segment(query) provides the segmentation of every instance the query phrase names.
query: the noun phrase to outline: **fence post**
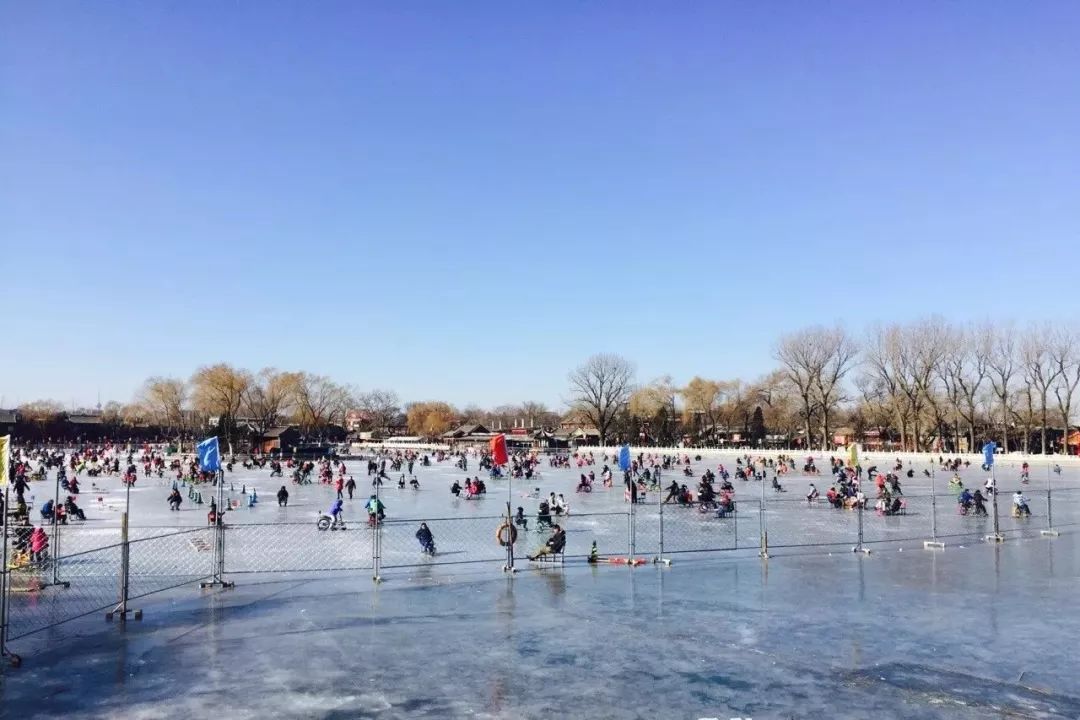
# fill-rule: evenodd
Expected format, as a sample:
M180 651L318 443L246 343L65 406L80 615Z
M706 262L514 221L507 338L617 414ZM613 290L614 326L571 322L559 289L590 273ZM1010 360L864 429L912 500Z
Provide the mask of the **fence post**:
M373 579L375 583L381 583L381 523L378 517L378 512L381 483L381 475L376 475L375 486L375 508L376 510L375 521L372 527Z
M766 506L764 480L761 480L761 495L759 503L759 529L760 545L759 556L764 559L769 559L768 548L767 523L765 514Z
M1000 531L999 522L999 517L998 488L996 484L996 478L995 465L990 465L991 477L991 486L993 489L993 534L985 537L986 541L1003 542L1005 538Z
M224 588L231 588L235 584L224 580L225 553L224 494L224 470L219 469L218 473L214 503L214 546L212 561L212 576L209 582L200 583L200 588L207 588L217 586Z
M857 545L851 549L854 552L861 552L868 555L870 554L870 550L864 546L864 528L863 521L864 501L859 500L856 495L857 505L857 524L858 530Z
M661 563L670 566L671 561L664 558L664 525L663 498L662 485L661 488L657 493L659 526L658 531L658 555L654 560L655 563Z
M505 524L507 528L506 561L503 570L511 574L515 573L514 562L513 542L516 529L513 522L511 507L511 502L509 499L506 504L506 511Z
M129 517L126 511L121 516L121 567L119 576L120 582L118 605L106 613L106 620L111 622L116 615L122 620L126 620L129 613L133 613L136 620L142 620L142 610L129 610L128 605L130 590L130 554L129 531Z
M3 563L0 567L0 657L7 658L12 667L18 667L22 664L20 656L10 651L6 644L9 633L8 624L8 604L10 589L10 572L8 568L8 512L10 496L10 486L5 484L4 491L2 519L0 519L2 526L2 551L0 551L0 559ZM7 461L0 455L0 462Z
M1046 469L1047 473L1046 478L1046 493L1047 515L1047 528L1040 532L1041 536L1048 537L1055 537L1059 535L1058 531L1054 530L1052 520L1051 478L1051 467L1049 462L1047 462Z
M936 476L934 463L931 458L930 465L931 493L931 539L923 543L924 549L945 549L944 542L939 541L937 537L936 516L936 484L935 480Z
M738 506L735 502L734 509L732 514L734 533L734 549L738 550Z
M69 589L71 583L62 581L59 577L60 553L60 540L59 505L60 483L58 470L55 486L52 522L52 535L49 550L51 558L50 564L51 568L51 579L47 582L41 587L57 586Z

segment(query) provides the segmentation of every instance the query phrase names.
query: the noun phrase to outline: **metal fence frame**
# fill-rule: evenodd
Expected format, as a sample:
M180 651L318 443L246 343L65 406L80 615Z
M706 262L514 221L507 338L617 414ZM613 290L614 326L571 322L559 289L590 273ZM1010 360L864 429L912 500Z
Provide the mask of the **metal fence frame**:
M70 527L64 530L66 555L57 554L46 566L11 567L13 528L3 517L0 577L0 651L13 665L21 662L6 643L103 610L107 619L141 618L141 611L130 608L131 601L187 586L232 586L223 578L256 573L292 573L319 574L370 571L376 583L383 579L383 570L405 570L425 566L488 565L513 573L516 559L543 543L548 534L535 532L535 518L529 518L529 530L515 531L516 542L503 543L505 525L514 528L509 503L503 513L468 517L391 519L338 532L318 530L308 522L214 524L194 527L131 528L125 511L117 540L80 550L80 532L93 539L103 537L98 529ZM759 499L740 498L734 513L721 517L695 503L676 505L661 502L628 504L623 511L569 514L552 518L568 532L563 556L635 565L650 561L670 565L674 556L756 550L763 559L787 549L845 546L864 554L879 546L921 542L931 550L967 537L999 541L1011 536L1054 537L1064 528L1080 526L1080 487L1052 488L1048 477L1044 493L1032 488L1032 517L1013 518L999 506L999 518L960 516L953 496L939 494L932 479L930 492L903 496L905 506L902 517L876 513L869 498L866 508L834 509L825 502L779 492L769 495L763 482ZM420 521L432 527L440 551L434 557L421 555L413 534ZM808 522L792 523L770 532L769 517L803 513ZM1012 493L1012 489L999 488L997 495ZM223 483L217 484L220 508Z

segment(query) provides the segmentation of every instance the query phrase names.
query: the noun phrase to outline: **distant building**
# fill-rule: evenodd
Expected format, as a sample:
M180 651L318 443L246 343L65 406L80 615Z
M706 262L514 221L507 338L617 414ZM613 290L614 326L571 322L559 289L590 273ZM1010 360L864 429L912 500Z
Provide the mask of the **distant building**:
M280 426L268 429L257 438L255 445L262 453L270 453L276 451L287 451L301 443L301 434L295 426Z
M483 425L476 423L468 423L446 432L440 437L444 442L453 443L478 443L487 442L497 434L490 431Z
M13 410L0 410L0 435L8 435L13 432L18 421L17 411Z
M67 415L65 422L67 435L85 440L92 439L96 440L106 437L108 433L102 416L97 413L76 413Z
M346 414L345 421L345 430L350 433L356 432L362 428L370 424L372 420L370 413L362 410L351 410Z

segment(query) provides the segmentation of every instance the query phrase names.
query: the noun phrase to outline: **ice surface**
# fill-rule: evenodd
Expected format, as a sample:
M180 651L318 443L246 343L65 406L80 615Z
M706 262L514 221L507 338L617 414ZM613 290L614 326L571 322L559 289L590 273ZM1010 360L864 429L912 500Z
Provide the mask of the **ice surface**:
M921 475L903 481L910 514L893 518L864 513L865 535L876 551L869 558L849 552L856 536L856 514L807 504L802 497L811 479L823 490L828 478L787 477L788 494L767 493L766 518L775 559L757 560L759 484L735 481L739 520L721 520L669 505L664 511L665 553L674 553L672 568L589 567L569 559L564 570L528 568L511 579L499 571L502 555L492 536L508 495L507 481L491 481L484 501L453 500L447 487L465 475L448 464L418 469L421 491L382 487L391 521L384 530L384 585L370 581L371 533L358 527L343 534L315 531L315 513L329 505L334 492L325 486L290 487L289 508L277 509L269 471L235 472L226 478L239 500L241 485L257 485L262 503L228 513L227 567L239 585L232 591L201 593L190 585L137 601L147 612L144 622L109 626L96 614L17 641L27 664L4 675L0 704L11 717L85 716L140 717L207 716L220 707L231 717L781 718L862 717L1080 717L1080 690L1073 644L1080 624L1070 612L1080 577L1077 518L1080 470L1074 463L1053 476L1054 518L1064 535L1053 540L1036 537L1045 520L1046 467L1033 463L1031 484L1024 487L1037 517L1014 521L1003 501L1000 526L1013 534L1002 547L982 543L991 521L958 516L943 474L937 473L939 534L951 536L945 552L924 552L918 542L930 535L929 484ZM167 588L179 572L202 572L209 558L193 539L205 534L205 505L170 514L165 499L172 482L140 479L132 492L132 537L133 575L149 589ZM32 603L78 604L89 582L110 589L119 514L113 508L124 495L117 479L102 479L79 498L91 519L62 533L60 546L90 551L61 565L79 583L14 597L13 620ZM579 470L544 469L536 482L513 481L509 500L534 515L536 502L520 496L534 487L565 494L573 510L567 524L571 553L585 552L594 538L606 554L627 552L627 516L621 486L581 496L573 492ZM660 519L652 495L637 511L637 552L655 552ZM481 564L432 564L420 558L412 533L421 519L433 526L442 562L482 560ZM1019 462L999 464L998 481L1003 493L1018 485ZM733 469L734 454L693 462L696 475L720 462ZM747 555L678 553L737 544ZM967 486L981 485L986 474L974 467L960 473ZM363 492L347 507L346 518L361 520ZM360 462L348 463L361 489L368 490ZM301 571L307 577L263 573L269 569ZM862 461L890 468L888 455ZM529 532L528 545L544 536Z
M598 475L604 462L598 456L596 466L565 469L542 468L539 479L489 480L472 460L468 473L455 469L449 461L414 469L421 483L421 490L398 489L394 482L385 482L380 491L390 519L412 519L493 517L504 513L507 500L534 516L537 502L525 496L535 487L546 497L551 492L562 493L571 505L572 514L625 513L627 509L617 468L615 488L604 490L597 480L593 494L574 493L579 473L593 471ZM226 477L227 497L241 506L228 514L229 525L277 523L313 524L317 513L327 509L335 496L331 487L316 483L299 487L287 479L269 478L269 470L245 470L238 465ZM1048 483L1055 494L1055 521L1060 513L1062 523L1078 521L1074 513L1080 512L1080 463L1063 463L1060 476L1051 472L1051 462L1032 461L1031 483L1020 486L1020 460L999 460L996 472L1002 495L1002 526L1005 530L1039 524L1008 518L1008 494L1021 487L1030 499L1034 516L1045 518L1045 490ZM777 494L765 483L770 532L801 541L827 531L854 514L831 512L823 502L809 508L803 498L811 481L824 493L830 481L827 474L814 477L797 473L780 479L788 493ZM181 512L170 512L166 500L174 481L168 471L164 479L141 477L131 491L131 538L159 536L163 529L204 526L212 489L202 485L203 506L188 500L185 486ZM116 542L125 491L116 477L90 479L82 476L79 503L88 514L88 522L62 529L76 542L86 541L88 548ZM884 540L894 528L919 527L913 534L920 537L929 530L930 482L921 472L931 466L926 462L904 465L916 470L914 478L900 477L910 507L908 515L925 514L921 521L905 522L906 518L874 518ZM955 502L947 487L950 474L937 468L935 480L940 532L971 532L975 518L960 518L955 511ZM673 479L694 489L700 474L721 464L734 473L736 453L703 452L701 461L692 460L693 477L684 477L681 472L666 471L661 481L667 486ZM358 486L354 501L346 500L346 518L360 522L364 516L363 505L372 489L362 462L354 460L346 463ZM452 481L480 475L488 486L488 497L478 501L455 500L448 491ZM753 503L753 511L761 495L760 482L732 480L736 487L736 501ZM974 465L958 472L966 487L981 487L989 475ZM30 492L38 506L52 495L53 482L32 482ZM882 471L891 470L894 455L863 456L863 467L875 465ZM282 484L290 491L289 507L278 508L273 495ZM656 515L656 494L652 492L637 512L645 516ZM260 502L249 509L241 491L256 488ZM748 540L757 536L757 521L744 514ZM826 467L828 457L816 454L818 468ZM667 506L669 520L679 511Z
M879 552L868 557L847 552L775 559L686 560L667 568L567 565L565 569L532 570L510 578L468 565L451 577L432 577L427 567L392 576L381 586L346 572L311 581L243 577L235 590L200 595L196 590L175 591L147 607L144 621L119 627L91 617L24 641L25 666L5 674L1 702L10 717L206 717L223 713L231 718L300 717L479 718L867 718L1074 718L1080 716L1079 662L1073 648L1080 627L1072 608L1080 570L1077 536L1068 533L1054 540L1027 539L994 546L981 543L940 552Z

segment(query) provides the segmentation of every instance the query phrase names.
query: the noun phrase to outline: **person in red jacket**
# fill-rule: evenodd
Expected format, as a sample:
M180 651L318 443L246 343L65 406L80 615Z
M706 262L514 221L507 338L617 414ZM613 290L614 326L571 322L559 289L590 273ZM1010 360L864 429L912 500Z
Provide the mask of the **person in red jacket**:
M49 541L44 529L40 527L36 527L31 533L30 539L31 561L35 563L39 563L44 560L49 546Z

